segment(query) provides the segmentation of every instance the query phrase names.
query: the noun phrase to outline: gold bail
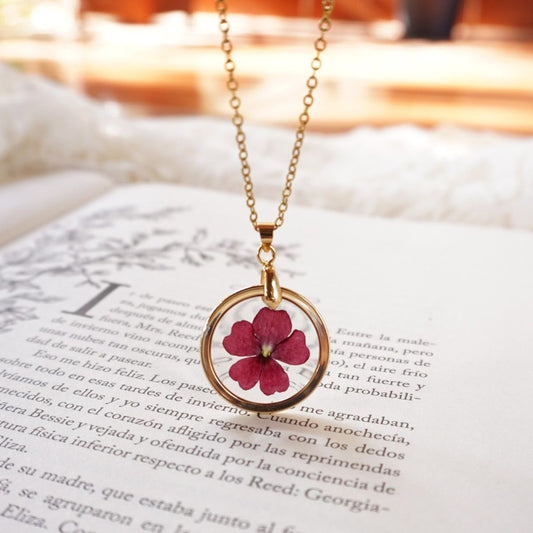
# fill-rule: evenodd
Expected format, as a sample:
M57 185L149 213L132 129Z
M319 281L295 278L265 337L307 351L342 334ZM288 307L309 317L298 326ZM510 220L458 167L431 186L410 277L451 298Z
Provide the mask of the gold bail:
M262 300L270 309L274 310L278 307L282 300L281 288L274 268L271 264L264 267L261 274L261 283L263 286L263 293Z
M259 231L262 244L262 247L265 252L269 252L273 239L273 235L275 228L275 223L258 223L258 231Z
M258 223L258 230L260 234L262 244L258 251L258 259L263 265L263 269L261 275L261 284L263 287L263 302L271 309L276 309L282 300L281 289L273 264L276 255L274 247L272 247L273 235L275 228L275 223ZM267 260L262 256L262 252L271 254L271 258Z

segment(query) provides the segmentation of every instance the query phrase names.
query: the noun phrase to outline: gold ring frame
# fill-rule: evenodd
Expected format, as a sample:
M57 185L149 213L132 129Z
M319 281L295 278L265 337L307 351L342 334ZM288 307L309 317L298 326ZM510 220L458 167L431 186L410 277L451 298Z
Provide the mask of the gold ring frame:
M211 353L211 348L214 332L221 319L232 307L246 300L264 296L264 287L260 285L247 288L233 294L224 300L212 313L207 321L202 334L200 349L202 366L210 383L219 394L229 402L238 407L253 412L274 412L289 408L304 400L319 384L325 373L329 358L329 339L325 323L313 305L305 298L291 290L283 288L281 289L282 299L289 301L305 313L315 329L319 344L319 351L318 360L314 372L305 386L295 394L283 400L270 403L264 403L246 400L228 389L222 382L214 369Z

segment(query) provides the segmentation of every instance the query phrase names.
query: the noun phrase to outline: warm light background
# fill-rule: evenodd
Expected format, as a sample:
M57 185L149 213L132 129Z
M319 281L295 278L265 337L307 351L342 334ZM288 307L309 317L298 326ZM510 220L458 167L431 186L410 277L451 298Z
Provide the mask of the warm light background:
M409 122L427 126L450 122L473 127L533 134L533 7L529 0L464 0L450 41L402 40L404 29L399 0L337 0L329 47L326 51L310 127L322 131L341 131L363 124L384 125ZM55 2L27 1L29 26L9 24L6 2L0 3L0 30L4 37L0 45L0 59L27 71L41 73L101 100L122 103L127 113L138 115L196 114L229 115L217 26L212 0L138 0L134 2L115 0L59 0ZM319 0L282 1L229 0L231 25L243 103L243 112L249 121L293 126L300 111L320 6Z

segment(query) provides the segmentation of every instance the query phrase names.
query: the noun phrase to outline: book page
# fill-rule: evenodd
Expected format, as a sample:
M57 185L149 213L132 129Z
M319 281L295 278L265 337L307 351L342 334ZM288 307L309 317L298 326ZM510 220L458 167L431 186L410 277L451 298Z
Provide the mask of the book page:
M0 183L0 245L3 245L81 206L87 202L110 190L113 185L110 179L102 174L86 170L72 169L46 173L18 179L10 182Z
M285 226L275 234L279 282L311 299L326 320L332 340L328 372L317 391L297 407L273 414L253 414L228 404L210 387L200 364L199 343L203 326L212 309L231 293L259 283L260 267L255 256L259 242L240 196L162 185L120 187L91 205L2 250L0 276L0 530L6 531L206 533L210 532L299 533L319 531L499 532L528 530L533 516L530 494L532 424L528 423L531 402L533 287L533 237L525 233L364 218L290 206ZM276 212L274 204L259 205L260 214Z

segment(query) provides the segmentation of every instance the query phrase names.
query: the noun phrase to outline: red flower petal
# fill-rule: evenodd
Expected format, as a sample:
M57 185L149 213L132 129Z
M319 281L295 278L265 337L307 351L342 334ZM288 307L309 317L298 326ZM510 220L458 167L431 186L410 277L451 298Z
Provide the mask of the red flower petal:
M240 360L232 365L229 371L229 374L231 378L239 383L240 387L244 390L248 390L255 386L259 380L262 372L262 356L256 356Z
M294 330L290 337L276 346L271 355L274 358L288 364L295 365L299 365L304 363L309 359L310 352L306 345L305 334L299 330Z
M247 356L258 355L261 351L261 347L258 340L254 335L252 324L247 321L239 321L234 324L230 334L223 339L223 345L227 352L236 356Z
M289 387L289 378L285 371L278 362L269 357L262 361L262 370L259 378L261 391L266 395L270 395L276 392L285 392Z
M287 312L283 310L277 311L264 307L257 314L253 321L253 329L262 346L270 346L273 348L282 341L287 338L291 331L292 325L290 318Z

